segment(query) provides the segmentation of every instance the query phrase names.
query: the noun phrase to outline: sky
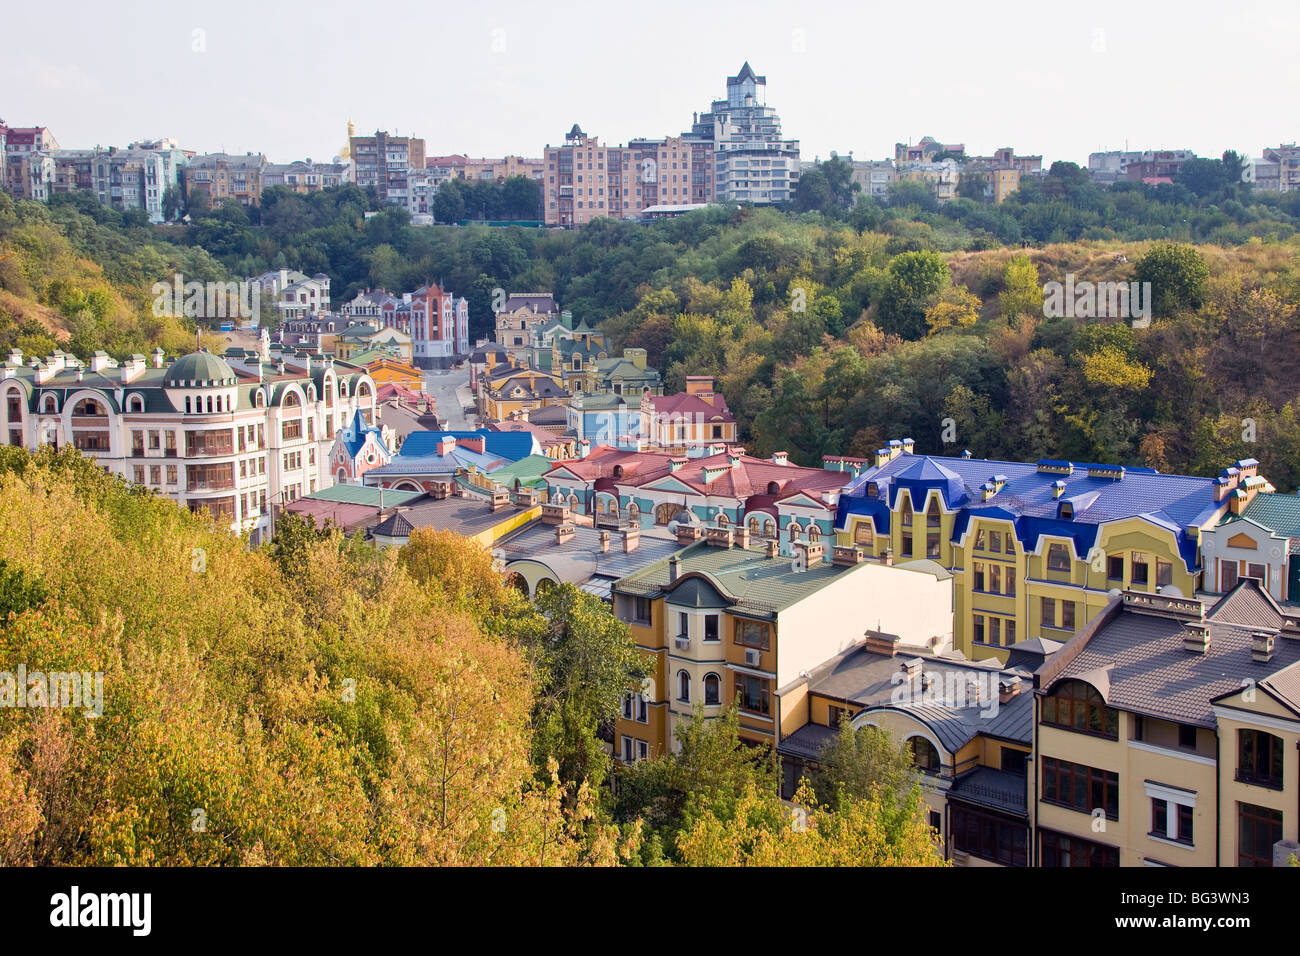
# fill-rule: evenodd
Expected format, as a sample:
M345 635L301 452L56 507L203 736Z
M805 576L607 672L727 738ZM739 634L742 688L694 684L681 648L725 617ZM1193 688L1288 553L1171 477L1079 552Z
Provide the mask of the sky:
M574 122L606 143L679 134L718 97L746 59L767 81L767 101L781 116L785 136L800 140L802 159L827 158L832 150L861 159L893 158L894 144L929 136L983 155L998 147L1086 164L1089 152L1105 149L1184 148L1213 157L1229 147L1256 157L1264 147L1300 140L1300 2L1159 2L1142 0L996 5L939 0L917 3L674 0L430 3L384 0L361 3L228 0L220 4L173 0L66 0L59 4L13 4L4 17L10 40L0 61L0 118L12 126L46 125L65 149L169 136L193 151L264 152L271 161L328 160L343 147L349 117L360 135L380 130L425 138L428 155L539 156L546 144L559 144Z

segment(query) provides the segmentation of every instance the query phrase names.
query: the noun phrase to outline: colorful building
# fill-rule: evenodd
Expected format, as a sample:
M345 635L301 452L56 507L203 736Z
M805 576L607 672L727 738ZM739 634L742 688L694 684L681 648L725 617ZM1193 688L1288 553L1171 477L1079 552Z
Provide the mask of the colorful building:
M779 556L775 542L753 542L745 527L718 526L707 529L707 538L616 582L612 589L615 614L628 625L639 648L649 657L653 670L640 693L628 694L614 728L616 757L628 763L673 750L678 726L693 719L698 706L705 719L715 719L726 705L738 707L741 739L774 747L787 733L787 720L802 727L806 690L799 682L807 672L862 640L867 618L912 643L929 644L951 634L951 588L942 574L864 562L855 548L835 548L832 561L819 543L800 542L796 559Z
M647 448L663 450L676 454L684 454L719 443L731 444L737 441L736 421L721 393L715 390L713 377L707 376L686 376L686 391L672 395L644 394L641 403L641 435Z
M956 647L970 658L1006 657L1007 648L1025 638L1068 639L1106 606L1115 588L1191 596L1200 587L1199 535L1258 491L1272 488L1255 474L1257 462L1241 461L1216 479L1160 474L1153 469L1044 460L1031 464L913 454L910 438L877 451L873 468L846 458L827 461L857 474L840 500L836 529L839 543L859 546L871 555L891 554L898 562L925 556L952 570L956 579Z

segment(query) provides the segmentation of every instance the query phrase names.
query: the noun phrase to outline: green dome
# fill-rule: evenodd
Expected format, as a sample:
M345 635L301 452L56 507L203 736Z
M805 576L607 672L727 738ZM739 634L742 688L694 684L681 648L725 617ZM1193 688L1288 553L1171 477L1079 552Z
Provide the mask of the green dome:
M235 372L225 360L207 351L197 351L181 357L168 367L163 380L164 387L224 386L236 384Z

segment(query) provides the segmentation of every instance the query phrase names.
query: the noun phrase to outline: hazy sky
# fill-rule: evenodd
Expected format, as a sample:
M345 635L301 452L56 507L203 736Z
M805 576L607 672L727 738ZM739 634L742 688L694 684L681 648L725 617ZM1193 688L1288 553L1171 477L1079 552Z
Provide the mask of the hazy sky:
M576 123L605 142L678 134L725 89L725 80L747 60L768 79L768 99L807 160L834 150L861 158L893 157L893 143L930 135L984 154L999 146L1084 163L1093 149L1184 147L1215 157L1226 147L1257 156L1263 147L1300 139L1300 2L1111 2L1031 4L824 2L707 3L696 0L597 2L320 2L227 0L223 3L66 0L8 5L4 18L9 41L0 63L0 116L11 125L48 125L62 146L123 145L133 139L170 136L196 151L263 151L274 161L330 158L344 142L349 116L362 134L379 128L425 137L429 154L536 155Z

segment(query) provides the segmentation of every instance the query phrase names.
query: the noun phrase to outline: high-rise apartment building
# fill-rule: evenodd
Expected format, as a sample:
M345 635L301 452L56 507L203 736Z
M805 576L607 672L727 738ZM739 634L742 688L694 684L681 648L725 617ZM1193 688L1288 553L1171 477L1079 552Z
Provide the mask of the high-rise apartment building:
M374 187L381 201L401 206L408 206L410 197L410 172L425 169L425 141L419 138L393 136L384 131L377 131L373 136L350 137L350 155L354 166L357 185L363 188Z

